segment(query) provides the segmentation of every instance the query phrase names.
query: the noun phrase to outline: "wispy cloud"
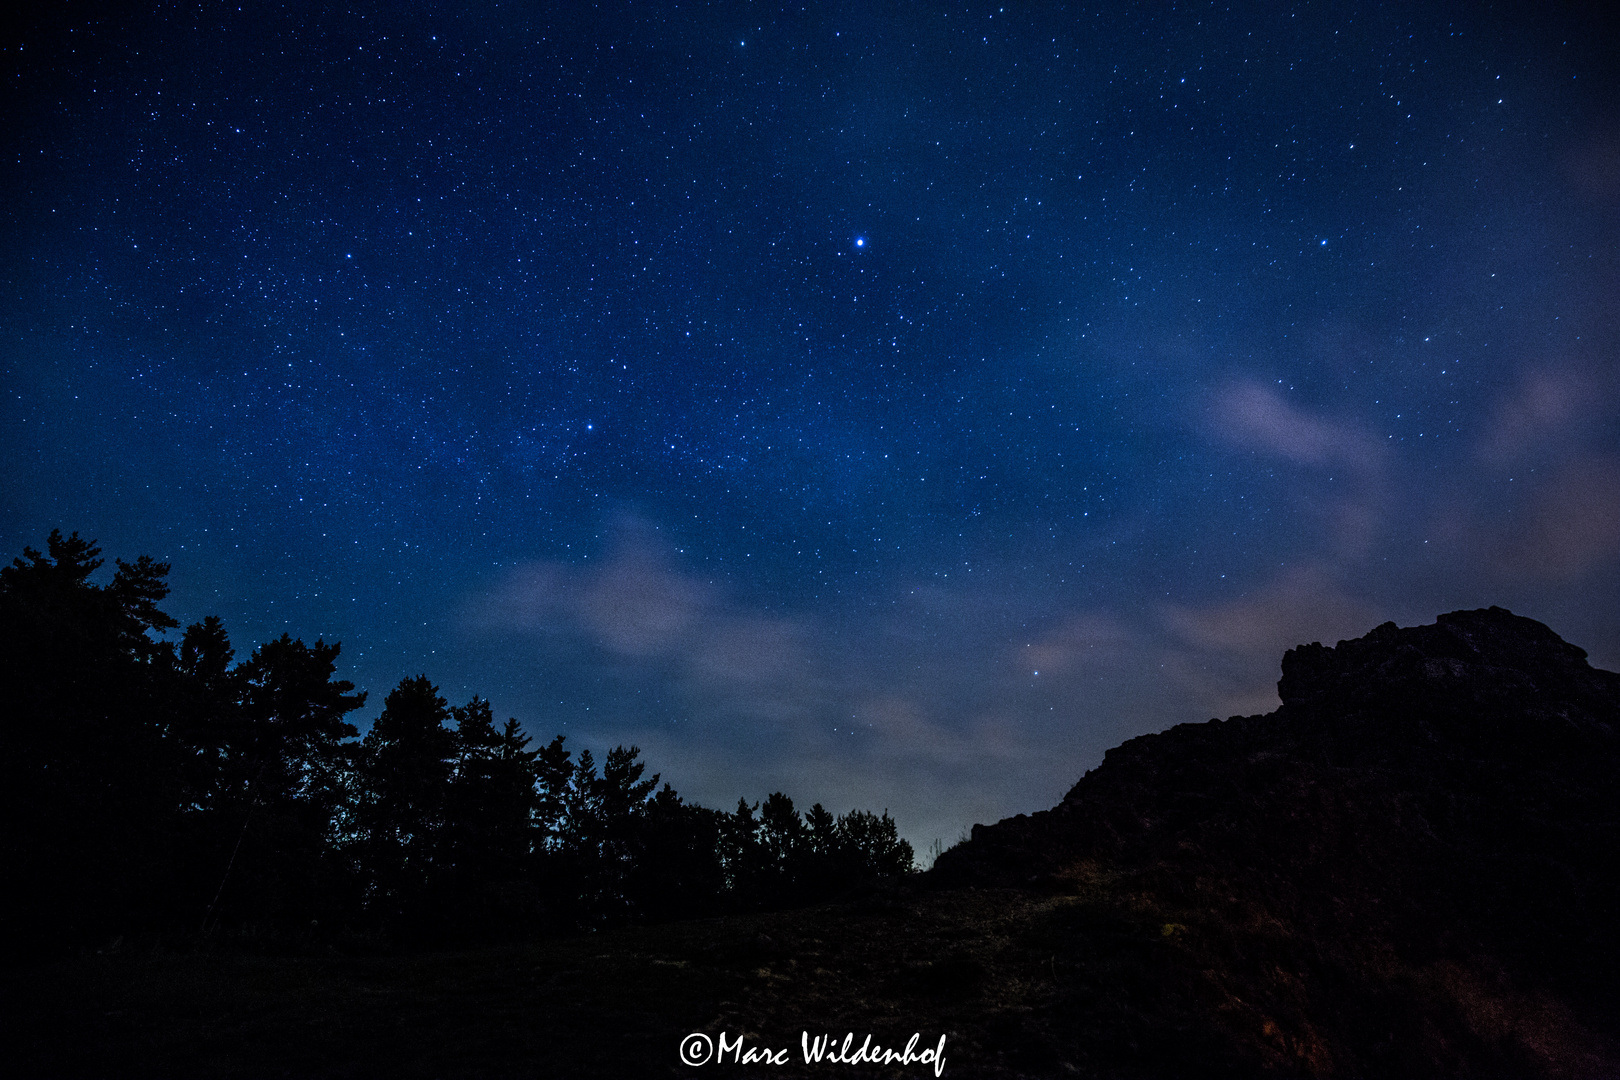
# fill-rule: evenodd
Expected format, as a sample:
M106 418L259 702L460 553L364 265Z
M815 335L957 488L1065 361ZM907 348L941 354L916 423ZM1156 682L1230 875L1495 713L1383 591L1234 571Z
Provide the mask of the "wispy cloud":
M1333 642L1362 635L1385 617L1375 604L1348 594L1322 564L1289 569L1242 598L1203 606L1166 606L1160 613L1169 635L1167 668L1185 683L1191 697L1209 703L1221 715L1267 712L1279 704L1275 691L1282 653L1297 645L1313 641Z
M497 587L475 600L468 622L476 630L521 631L536 636L538 647L548 635L581 639L619 661L652 665L670 672L678 687L714 706L723 703L758 720L785 721L808 715L822 694L812 639L814 632L804 620L770 615L737 605L715 582L675 567L670 550L644 521L621 519L611 549L596 566L536 561L513 570Z
M1203 604L1167 604L1128 612L1096 611L1071 613L1038 639L1025 653L1032 665L1078 689L1094 687L1104 680L1124 677L1161 712L1161 724L1268 711L1278 705L1275 688L1284 651L1311 640L1331 642L1361 635L1385 617L1377 605L1347 593L1326 564L1287 569L1248 593L1235 599Z
M1504 467L1537 452L1557 452L1581 437L1591 420L1604 412L1607 403L1601 381L1593 371L1570 363L1539 365L1525 372L1515 385L1496 402L1477 449L1479 458L1488 465Z
M1510 568L1528 572L1531 576L1559 580L1576 580L1600 567L1620 563L1620 456L1591 454L1564 463L1532 495L1530 525L1508 543Z
M1066 609L1004 580L904 586L841 608L786 614L754 608L708 577L685 567L648 524L627 519L597 565L538 562L513 570L472 604L469 633L526 642L534 665L579 679L653 680L678 707L681 723L663 723L633 710L594 709L589 730L569 729L588 743L637 742L683 793L715 806L781 789L806 802L890 809L920 845L936 837L950 841L968 824L1049 805L1112 744L1142 730L1269 706L1281 651L1303 640L1364 632L1370 610L1344 595L1325 571L1292 571L1243 600L1211 606Z
M1354 422L1321 417L1292 404L1271 388L1249 380L1228 386L1214 393L1208 412L1215 434L1226 442L1309 466L1344 466L1365 472L1375 471L1384 457L1376 439Z
M1284 650L1302 642L1357 636L1370 627L1375 611L1367 604L1348 595L1320 565L1288 569L1249 595L1230 601L1202 607L1168 606L1162 610L1165 624L1186 646L1213 652L1266 659L1274 663Z
M645 521L622 519L610 548L597 565L534 562L515 569L470 604L465 626L473 636L526 640L536 666L611 664L629 679L654 679L686 719L673 727L642 716L598 709L586 742L638 742L684 793L713 805L728 805L741 793L756 798L774 788L844 809L859 805L893 810L914 838L952 840L962 827L963 794L940 789L941 782L982 771L985 761L999 762L1008 775L1027 775L1030 760L1043 757L1037 734L984 707L997 697L994 654L971 654L984 608L970 598L944 592L925 598L935 617L956 631L938 653L904 639L909 620L769 612L750 606L704 575L679 567L672 550ZM995 817L1016 803L992 778L981 795L968 800L982 816ZM954 694L963 672L992 681L985 695ZM917 589L883 608L916 615Z

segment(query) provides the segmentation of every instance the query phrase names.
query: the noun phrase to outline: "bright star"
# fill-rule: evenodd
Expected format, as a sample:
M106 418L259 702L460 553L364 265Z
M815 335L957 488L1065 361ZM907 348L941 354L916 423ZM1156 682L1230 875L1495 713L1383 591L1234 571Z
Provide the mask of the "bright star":
M855 240L855 245L857 248L864 247L865 241L865 237L857 237Z

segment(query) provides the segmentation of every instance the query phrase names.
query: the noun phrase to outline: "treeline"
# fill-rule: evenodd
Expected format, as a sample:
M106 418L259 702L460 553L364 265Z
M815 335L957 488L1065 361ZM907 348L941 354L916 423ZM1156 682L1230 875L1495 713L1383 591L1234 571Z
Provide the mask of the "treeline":
M356 935L438 943L587 929L623 921L675 919L812 902L913 868L913 853L890 817L857 810L837 818L818 804L802 815L781 792L728 813L689 803L647 771L636 747L613 749L599 765L588 750L573 756L561 736L535 747L513 719L498 725L487 700L451 706L425 676L402 680L363 739L348 718L367 698L336 674L339 645L280 637L239 661L222 623L212 616L166 641L179 624L160 610L169 566L144 557L117 567L105 586L91 580L103 562L94 543L52 532L45 553L30 548L0 572L0 799L4 799L4 862L15 907L10 927L25 950L133 933L235 932L297 937Z

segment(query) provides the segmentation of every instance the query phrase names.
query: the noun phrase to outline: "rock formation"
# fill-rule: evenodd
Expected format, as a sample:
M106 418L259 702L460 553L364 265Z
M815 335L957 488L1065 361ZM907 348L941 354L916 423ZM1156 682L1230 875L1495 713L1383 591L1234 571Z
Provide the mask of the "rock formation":
M1052 810L975 828L969 841L943 854L931 876L938 886L1014 886L1076 891L1100 887L1164 921L1166 936L1189 935L1182 963L1203 968L1186 983L1265 1067L1318 1075L1614 1075L1620 981L1620 675L1589 667L1585 653L1537 622L1494 608L1442 615L1434 625L1404 628L1387 623L1356 640L1294 648L1282 660L1281 707L1270 714L1179 726L1112 749Z

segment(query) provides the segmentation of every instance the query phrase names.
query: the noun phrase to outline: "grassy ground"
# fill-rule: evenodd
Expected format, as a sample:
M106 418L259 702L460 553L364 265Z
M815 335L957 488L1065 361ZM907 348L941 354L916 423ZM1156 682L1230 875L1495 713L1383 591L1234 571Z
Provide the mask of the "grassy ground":
M35 1077L314 1078L932 1077L931 1065L804 1064L800 1032L902 1048L915 1032L918 1051L946 1038L944 1075L1007 1080L1017 1077L1177 1078L1497 1076L1563 1078L1619 1075L1606 1021L1577 1015L1540 991L1521 992L1449 962L1377 968L1377 953L1306 939L1230 897L1194 897L1171 908L1105 875L1071 880L1064 891L893 889L849 903L471 950L359 956L272 956L225 948L183 951L127 946L4 973L7 1075ZM678 1063L680 1041L693 1031L787 1053L783 1064Z
M1072 963L1042 930L1082 900L1011 892L896 892L818 909L629 929L586 937L466 951L357 957L273 957L233 951L184 951L123 947L4 975L16 1030L11 1053L23 1076L371 1077L933 1075L923 1063L885 1069L801 1062L800 1032L846 1034L901 1048L915 1031L920 1051L946 1036L947 1075L1019 1075L1034 1067L1073 1071L1043 1056L1037 1016ZM748 1047L788 1048L791 1065L751 1067L729 1061L693 1068L678 1064L678 1044L693 1031L744 1038Z

